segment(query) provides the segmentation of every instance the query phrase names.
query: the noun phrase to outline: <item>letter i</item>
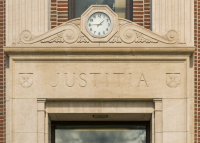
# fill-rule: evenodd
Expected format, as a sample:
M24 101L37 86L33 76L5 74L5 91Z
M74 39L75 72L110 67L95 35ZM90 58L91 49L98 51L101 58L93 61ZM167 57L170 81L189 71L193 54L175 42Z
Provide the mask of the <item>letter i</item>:
M106 87L108 87L108 73L106 73Z
M131 79L132 81L131 77L131 73L129 73L129 87L133 87L131 85Z

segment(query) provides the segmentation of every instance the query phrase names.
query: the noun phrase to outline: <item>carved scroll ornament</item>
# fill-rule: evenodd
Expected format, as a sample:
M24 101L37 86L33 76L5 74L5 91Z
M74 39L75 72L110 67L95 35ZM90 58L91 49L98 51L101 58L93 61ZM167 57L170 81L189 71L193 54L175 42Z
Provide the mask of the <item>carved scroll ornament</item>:
M179 43L178 33L174 30L170 30L165 36L161 36L149 30L130 21L125 19L119 18L118 21L118 30L107 42L111 44L114 43L123 43L127 44L136 43L140 44L145 43L154 44L158 43L169 44L185 44L183 43ZM78 18L67 22L43 34L38 36L34 36L30 31L26 30L21 33L20 38L21 40L14 44L25 44L44 43L66 43L70 44L77 43L81 44L84 43L93 43L93 41L84 34L82 33L81 26L81 20L82 19Z
M120 36L123 41L124 42L128 44L133 43L157 43L159 42L167 44L175 44L178 40L178 34L175 30L171 30L165 35L167 36L162 37L140 26L133 23L127 23L129 24L124 24L120 30Z
M53 29L48 32L36 37L37 36L32 35L30 31L26 30L21 33L20 37L21 41L16 44L20 44L22 43L26 44L41 43L71 43L69 44L76 42L78 40L80 33L80 29L75 24L69 23L65 23L59 26L54 29ZM58 32L55 32L56 31Z

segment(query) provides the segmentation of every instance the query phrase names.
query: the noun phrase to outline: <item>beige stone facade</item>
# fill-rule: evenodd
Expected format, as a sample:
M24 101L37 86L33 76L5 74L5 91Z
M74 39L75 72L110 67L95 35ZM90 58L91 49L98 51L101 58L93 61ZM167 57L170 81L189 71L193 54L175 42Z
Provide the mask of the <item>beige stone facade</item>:
M40 35L34 35L32 31L26 30L21 33L18 42L16 39L12 45L8 45L3 49L10 57L7 79L8 90L7 97L7 143L51 143L51 121L96 121L89 115L98 114L105 114L110 117L106 119L97 119L108 121L150 121L151 125L151 129L150 137L152 143L189 143L194 142L194 84L193 53L195 48L186 43L175 30L170 30L163 35L159 35L125 19L118 18L116 14L106 6L91 6L80 18L69 21L47 32ZM107 37L99 39L89 35L85 28L84 24L88 14L94 10L103 10L107 12L112 16L114 23L113 30Z

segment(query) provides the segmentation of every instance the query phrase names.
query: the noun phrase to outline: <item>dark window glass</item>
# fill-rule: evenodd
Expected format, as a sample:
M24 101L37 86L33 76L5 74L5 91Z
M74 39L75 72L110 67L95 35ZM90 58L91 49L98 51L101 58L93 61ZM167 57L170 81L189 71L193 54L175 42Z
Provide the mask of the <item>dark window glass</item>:
M92 5L107 5L117 13L119 17L124 18L126 17L126 0L75 0L75 18L77 18L81 16L83 12L87 9Z
M89 123L83 124L78 124L74 123L76 124L55 124L54 132L55 138L53 137L55 139L55 143L145 143L149 142L147 138L149 131L149 130L146 124L138 124L140 125L130 123L122 124L117 123L117 124L98 124L93 123L93 124Z
M102 5L107 5L117 13L119 17L124 18L125 18L132 21L133 19L133 0L68 0L68 19L71 20L71 19L80 17L85 10L92 5L97 5L95 4Z

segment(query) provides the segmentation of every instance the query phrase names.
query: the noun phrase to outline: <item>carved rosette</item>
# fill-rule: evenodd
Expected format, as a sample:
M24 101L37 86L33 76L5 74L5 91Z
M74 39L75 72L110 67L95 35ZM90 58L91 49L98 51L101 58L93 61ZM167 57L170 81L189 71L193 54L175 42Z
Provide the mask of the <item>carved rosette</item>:
M63 39L64 39L66 43L73 43L77 41L79 37L79 30L76 26L72 24L68 24L66 27L66 29L64 33L63 34Z
M129 26L123 26L125 27L121 28L120 33L120 38L124 41L122 42L129 43L133 43L135 41L136 37L136 32L132 29L129 28Z
M166 76L166 84L171 88L176 88L180 83L180 73L167 73Z

